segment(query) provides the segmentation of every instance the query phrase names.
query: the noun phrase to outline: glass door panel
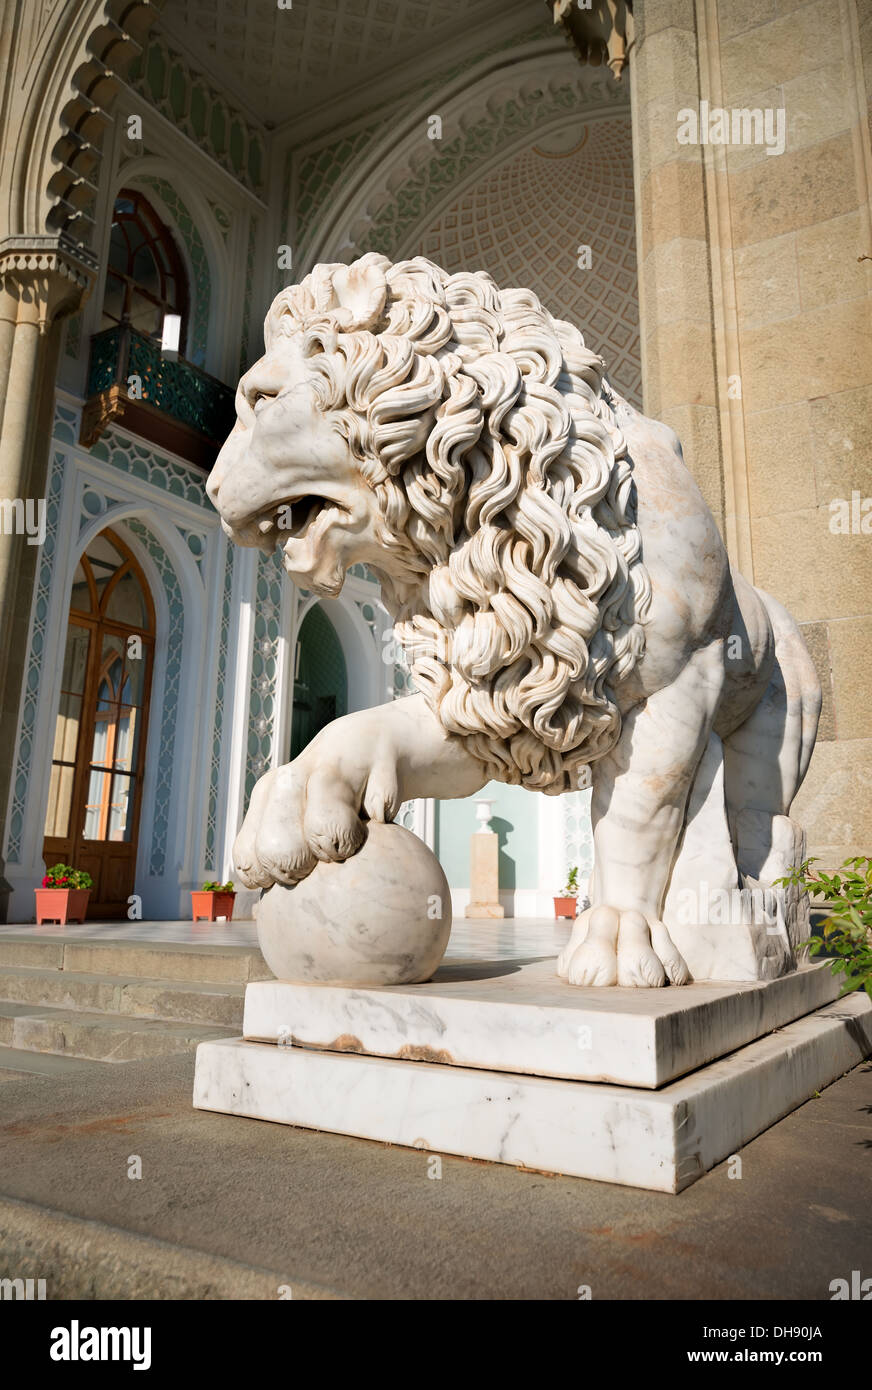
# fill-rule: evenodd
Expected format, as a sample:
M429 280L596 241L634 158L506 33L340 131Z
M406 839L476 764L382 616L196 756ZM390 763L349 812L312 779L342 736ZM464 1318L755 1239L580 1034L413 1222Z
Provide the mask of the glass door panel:
M71 693L80 695L84 693L87 670L87 662L90 643L90 631L85 627L71 624L68 630L62 673L62 689Z
M79 748L91 634L88 628L71 623L68 630L61 676L61 689L55 726L52 756L53 760L44 835L56 838L66 836L69 832L75 777L75 769Z
M107 839L117 842L129 842L132 835L134 778L126 775L115 773L112 780L112 784Z
M119 701L123 682L125 641L121 635L105 632L102 637L92 745L90 763L95 766L110 767L114 758L119 714Z
M137 658L126 657L119 703L118 722L114 760L115 768L126 771L136 771L140 737L143 727L143 702L150 672L151 651L143 649L142 656Z
M131 772L135 769L141 725L140 712L136 707L122 706L119 720L115 751L114 765L119 771Z
M73 793L75 772L74 767L54 764L51 770L49 797L44 831L45 837L64 837L68 832Z
M82 695L61 691L58 713L56 718L53 760L72 764L75 762L82 716Z
M85 819L82 838L89 841L106 840L111 790L111 773L107 770L92 768L89 773L85 810Z

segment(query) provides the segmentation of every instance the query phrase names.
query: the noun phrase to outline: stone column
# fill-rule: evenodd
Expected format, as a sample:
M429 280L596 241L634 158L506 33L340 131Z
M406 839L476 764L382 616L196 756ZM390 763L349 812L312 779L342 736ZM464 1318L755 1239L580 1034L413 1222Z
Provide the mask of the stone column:
M872 836L869 787L872 782L872 546L858 510L872 497L872 152L868 117L872 87L872 16L865 0L836 0L828 6L799 0L647 0L635 9L635 44L630 57L645 410L676 428L694 476L722 529L731 560L750 581L782 602L798 621L821 678L824 700L818 742L793 815L807 827L810 851L833 869L847 856L867 853ZM785 134L780 150L755 141L680 143L676 135L680 110L781 113Z
M5 401L18 313L18 295L3 282L0 286L0 419L2 419L2 403Z
M5 838L7 809L16 743L22 683L26 663L28 628L39 546L18 530L11 502L32 500L31 505L44 499L62 318L78 310L93 281L94 265L90 257L52 237L9 237L0 242L0 504L4 504L0 524L0 670L4 671L0 694L0 846ZM5 920L8 889L0 859L0 919Z
M728 531L727 512L735 510L727 495L723 465L722 412L726 402L723 326L718 320L718 251L707 148L678 142L678 113L687 107L696 110L711 86L698 26L698 5L692 0L647 0L636 15L635 42L630 59L642 361L645 412L674 427L682 442L685 458L728 543L733 561L744 562Z

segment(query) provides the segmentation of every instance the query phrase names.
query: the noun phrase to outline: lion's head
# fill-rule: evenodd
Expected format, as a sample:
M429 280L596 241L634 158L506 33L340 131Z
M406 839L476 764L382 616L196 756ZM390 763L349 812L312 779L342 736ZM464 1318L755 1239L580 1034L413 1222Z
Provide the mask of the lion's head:
M238 422L211 474L207 489L233 539L271 549L282 542L285 567L296 581L322 595L336 594L350 565L364 560L376 574L415 679L447 731L462 736L493 777L551 793L575 786L578 771L614 746L621 720L609 686L632 669L642 652L650 585L640 555L631 467L604 382L602 360L586 348L577 328L551 317L531 291L498 289L487 273L448 274L421 256L395 265L373 253L350 265L323 265L275 298L265 322L266 354L239 382Z

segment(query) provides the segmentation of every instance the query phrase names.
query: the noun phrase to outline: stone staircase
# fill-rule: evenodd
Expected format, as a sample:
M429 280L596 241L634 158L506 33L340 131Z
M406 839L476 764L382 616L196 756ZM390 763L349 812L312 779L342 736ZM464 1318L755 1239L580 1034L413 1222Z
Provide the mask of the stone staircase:
M57 1075L99 1063L124 1062L192 1050L202 1041L241 1034L244 990L247 982L271 977L257 946L227 946L50 937L21 934L0 935L0 1080L12 1080L28 1074Z

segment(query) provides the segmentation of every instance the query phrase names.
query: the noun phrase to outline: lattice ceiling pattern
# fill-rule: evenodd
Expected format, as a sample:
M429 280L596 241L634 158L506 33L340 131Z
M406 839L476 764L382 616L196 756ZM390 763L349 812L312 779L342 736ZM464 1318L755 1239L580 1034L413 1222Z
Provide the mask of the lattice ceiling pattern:
M532 144L513 154L460 195L421 235L412 253L425 255L450 271L486 269L501 288L520 286L532 288L554 316L570 320L582 331L587 345L604 357L611 382L635 405L641 408L641 370L630 120L617 115L581 126L573 121L575 147L562 151L566 138ZM579 246L591 247L591 269L579 268Z
M299 0L289 9L279 9L276 0L168 0L162 11L162 26L183 41L229 89L236 92L264 120L277 125L387 71L461 35L471 25L506 13L505 0L348 0Z

